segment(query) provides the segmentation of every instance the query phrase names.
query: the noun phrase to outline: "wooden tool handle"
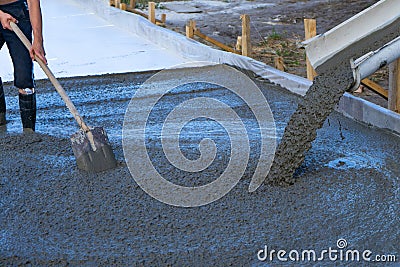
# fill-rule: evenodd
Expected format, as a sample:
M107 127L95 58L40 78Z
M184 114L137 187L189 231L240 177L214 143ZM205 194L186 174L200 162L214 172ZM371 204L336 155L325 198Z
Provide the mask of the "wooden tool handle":
M90 132L89 127L85 123L77 110L69 97L63 88L49 68L40 58L35 55L35 59L43 70L47 76L54 86L56 90L59 94L65 103L71 113L74 117L78 124L80 128L86 132ZM24 34L14 22L10 22L11 27L16 34L28 50L30 50L32 46L30 42Z

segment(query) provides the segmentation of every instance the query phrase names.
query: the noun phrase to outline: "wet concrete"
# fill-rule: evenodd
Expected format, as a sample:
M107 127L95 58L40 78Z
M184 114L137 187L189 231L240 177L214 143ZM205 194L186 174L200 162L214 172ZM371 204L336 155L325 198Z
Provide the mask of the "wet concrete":
M349 89L353 81L352 72L348 70L342 73L332 73L330 72L326 75L323 74L318 76L293 115L285 130L282 140L277 149L272 167L268 177L270 182L281 184L293 184L295 181L294 173L304 160L305 154L311 147L317 135L317 130L321 128L326 119L333 110L345 91Z
M356 59L383 46L400 35L400 18L389 25L373 34L362 39L334 55L315 70L320 74L316 78L288 124L281 142L278 147L272 168L269 174L269 180L274 183L282 184L283 183L290 184L294 183L294 179L293 175L304 159L306 153L311 147L311 143L316 137L318 128L321 128L328 115L332 112L342 96L346 91L350 90L354 82L353 74L350 63L351 59Z
M90 132L86 132L82 129L76 133L72 135L71 139L71 143L74 154L78 168L85 171L94 172L99 172L114 168L118 165L108 139L107 133L105 131L102 127L94 127L90 129Z
M153 115L154 122L150 127L147 145L150 154L157 158L154 163L167 174L170 167L160 154L162 150L159 140L162 116L183 99L206 96L229 100L250 131L250 159L245 173L236 187L224 197L214 203L196 208L177 208L162 203L148 196L133 180L124 162L121 140L123 119L128 103L140 84L153 74L144 73L63 79L61 82L89 125L105 127L119 163L116 169L95 174L78 171L68 135L77 131L74 120L48 82L38 81L38 122L36 134L21 134L15 88L5 85L10 123L0 130L0 265L71 266L129 265L218 266L276 266L279 262L259 262L256 253L266 245L272 249L314 249L318 251L336 246L338 238L345 238L352 249L369 249L375 254L399 254L400 222L399 159L400 137L378 129L359 124L335 112L331 113L319 131L299 170L296 183L288 187L264 185L251 194L247 190L259 153L259 137L256 120L244 103L221 87L182 87L165 96ZM229 153L228 138L214 121L196 120L183 129L181 140L182 151L190 158L198 157L198 144L203 138L216 136L218 152L217 160L204 175L191 176L177 171L171 172L170 181L190 186L208 182L224 168ZM301 100L297 97L270 83L258 82L272 109L277 127L277 134L280 140L286 126ZM324 265L338 265L326 259ZM309 264L302 261L301 266Z

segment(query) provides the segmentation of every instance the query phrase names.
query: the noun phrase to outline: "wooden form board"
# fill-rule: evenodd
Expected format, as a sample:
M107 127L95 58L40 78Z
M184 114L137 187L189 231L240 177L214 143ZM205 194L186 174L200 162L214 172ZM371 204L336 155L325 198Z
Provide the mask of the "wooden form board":
M388 96L388 90L385 89L378 84L373 81L369 79L364 79L360 82L365 86L366 86L380 95L386 98L387 100Z
M237 51L230 47L208 36L200 32L200 30L196 29L194 31L194 35L195 35L217 46L221 48L226 51L234 53L238 53Z
M222 43L217 40L206 35L202 33L201 32L197 27L196 29L196 22L193 20L189 20L186 26L186 37L193 39L195 35L205 40L226 51L239 54L236 50Z

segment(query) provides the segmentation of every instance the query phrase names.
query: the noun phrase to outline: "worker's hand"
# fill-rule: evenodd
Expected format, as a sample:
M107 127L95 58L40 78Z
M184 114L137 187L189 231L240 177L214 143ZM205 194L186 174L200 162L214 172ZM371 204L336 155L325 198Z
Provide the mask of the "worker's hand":
M15 22L13 23L18 23L18 21L13 17L10 14L0 11L0 22L3 28L3 29L7 29L12 31L12 29L10 25L10 21Z
M42 41L38 41L34 39L32 46L29 52L30 52L30 57L31 55L32 60L35 60L35 56L36 56L40 59L46 64L47 64L47 60L45 56L46 54L43 46L43 42Z

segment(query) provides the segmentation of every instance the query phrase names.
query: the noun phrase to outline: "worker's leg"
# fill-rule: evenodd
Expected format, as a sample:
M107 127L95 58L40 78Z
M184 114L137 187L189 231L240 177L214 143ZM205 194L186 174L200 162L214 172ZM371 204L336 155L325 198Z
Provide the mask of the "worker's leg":
M19 103L21 118L22 123L24 131L35 131L36 113L36 95L33 91L33 93L23 94L24 93L19 93Z
M21 118L24 130L28 130L35 131L36 111L36 97L34 88L33 67L33 63L30 57L29 52L23 44L15 34L14 32L7 30L2 30L3 35L10 53L14 68L14 84L19 90L19 102ZM21 1L19 1L10 5L4 11L13 15L18 21L18 26L32 43L32 29L29 17L29 12L25 3Z
M0 79L0 126L5 125L6 123L6 106L5 97L4 93L3 86L1 78Z
M6 105L5 98L2 81L0 76L0 126L5 125L6 123ZM0 33L0 51L3 46L5 42L1 30Z

